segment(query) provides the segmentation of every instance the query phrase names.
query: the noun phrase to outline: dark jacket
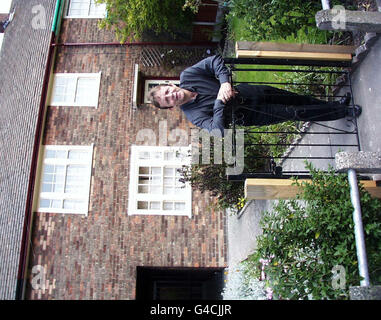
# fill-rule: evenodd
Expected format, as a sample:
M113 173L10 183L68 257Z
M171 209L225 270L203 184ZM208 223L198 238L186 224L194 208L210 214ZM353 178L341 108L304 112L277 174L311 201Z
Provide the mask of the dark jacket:
M220 99L216 100L221 84L229 81L229 70L225 67L222 57L219 55L209 57L186 69L180 74L180 87L198 93L195 99L181 106L182 111L184 112L188 120L196 126L207 130L214 135L219 136L224 136L224 109L225 105Z

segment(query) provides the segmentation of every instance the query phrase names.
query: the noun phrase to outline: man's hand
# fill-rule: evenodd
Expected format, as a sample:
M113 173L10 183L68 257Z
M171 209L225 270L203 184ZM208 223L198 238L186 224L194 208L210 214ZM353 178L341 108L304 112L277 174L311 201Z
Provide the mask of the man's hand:
M217 99L221 99L224 104L231 99L235 97L236 93L229 82L224 82L226 83L221 84L217 97Z

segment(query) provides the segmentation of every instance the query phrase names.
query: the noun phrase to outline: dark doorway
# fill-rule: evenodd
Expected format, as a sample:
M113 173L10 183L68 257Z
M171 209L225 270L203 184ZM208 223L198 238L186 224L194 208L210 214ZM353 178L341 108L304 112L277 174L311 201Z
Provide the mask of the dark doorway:
M224 268L176 268L154 267L137 267L136 300L218 300L222 298L221 294L223 287L223 272Z

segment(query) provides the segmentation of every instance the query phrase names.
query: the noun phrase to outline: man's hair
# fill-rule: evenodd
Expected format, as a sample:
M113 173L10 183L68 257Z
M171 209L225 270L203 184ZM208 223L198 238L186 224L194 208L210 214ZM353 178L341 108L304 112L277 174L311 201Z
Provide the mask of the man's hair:
M162 87L169 86L166 84L159 84L151 89L148 94L149 99L154 106L160 109L165 109L172 108L172 106L170 107L162 107L158 101L157 98L157 94Z

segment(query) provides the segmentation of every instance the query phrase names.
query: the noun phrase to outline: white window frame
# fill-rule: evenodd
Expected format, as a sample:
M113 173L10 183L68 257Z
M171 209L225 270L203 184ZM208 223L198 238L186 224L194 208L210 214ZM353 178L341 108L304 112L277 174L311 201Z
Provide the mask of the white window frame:
M107 11L105 6L104 14L92 15L83 15L79 16L75 15L69 15L69 11L70 1L72 0L67 0L65 4L64 18L77 19L96 19L105 18L107 15ZM84 2L88 2L89 6L89 11L90 9L90 0L81 0ZM105 4L103 5L106 6Z
M158 85L167 84L165 85L173 84L178 85L180 84L180 80L172 80L160 79L156 79L154 80L145 80L144 85L144 103L151 103L151 102L148 97L148 94L150 90L152 87L150 89L150 85Z
M50 102L49 106L64 106L93 107L98 108L99 99L101 72L96 73L55 73L54 76L51 94ZM84 103L75 101L75 97L77 90L78 80L81 78L89 78L97 80L94 90L93 94L96 95L96 99L94 99L94 103ZM54 101L54 91L56 86L56 82L58 78L69 78L75 80L75 85L74 92L72 92L73 97L72 101L64 102Z
M45 145L43 152L43 161L40 179L40 185L37 209L38 212L60 213L73 214L81 214L88 215L90 193L91 177L94 145L88 146L54 145ZM55 165L64 165L66 170L67 166L72 165L82 165L86 166L85 177L85 182L82 193L74 193L42 192L44 169L45 165ZM80 200L86 202L86 207L81 210L58 208L50 208L40 207L40 199L54 200L58 200L62 201L67 200ZM89 156L85 159L59 159L51 158L47 159L46 156L47 151L63 151L68 152L72 150L76 150L88 152Z
M139 181L139 167L146 167L153 166L162 168L162 172L161 177L164 178L164 167L180 167L184 165L191 165L191 157L189 156L190 146L182 147L156 146L143 146L131 145L130 168L129 192L128 215L167 215L188 216L190 219L192 215L192 189L189 182L185 182L185 189L183 193L179 194L164 194L163 192L158 194L146 193L138 193ZM169 160L159 159L139 159L139 152L167 152L172 152L172 151L181 153L183 155L187 155L180 159ZM161 209L150 210L144 209L138 209L138 201L153 201L161 203ZM185 202L184 210L180 211L174 210L164 210L164 201L175 202ZM163 189L164 185L162 181Z

